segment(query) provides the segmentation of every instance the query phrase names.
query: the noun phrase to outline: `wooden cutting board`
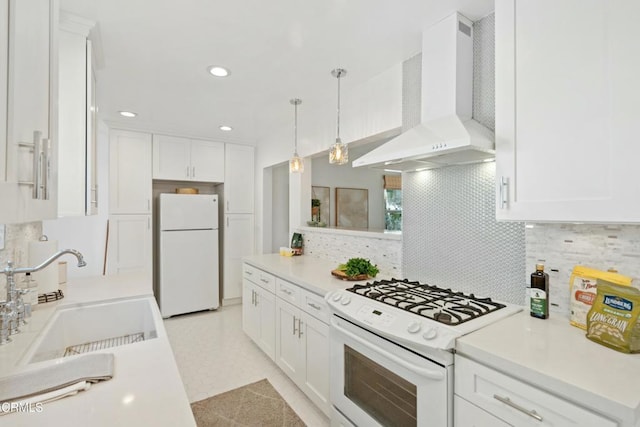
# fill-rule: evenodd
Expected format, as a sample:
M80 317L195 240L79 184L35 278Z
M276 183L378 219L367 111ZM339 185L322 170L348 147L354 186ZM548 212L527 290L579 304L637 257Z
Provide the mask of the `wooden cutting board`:
M333 276L341 280L350 281L361 281L369 279L369 276L365 274L362 274L354 276L347 276L347 275L344 271L338 270L332 270L331 273Z

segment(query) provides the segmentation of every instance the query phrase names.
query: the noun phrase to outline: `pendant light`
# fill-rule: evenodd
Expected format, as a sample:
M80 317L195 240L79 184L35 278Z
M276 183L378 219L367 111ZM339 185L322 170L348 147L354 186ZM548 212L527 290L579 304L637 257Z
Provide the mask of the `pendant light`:
M289 163L290 169L290 173L300 173L304 171L304 163L302 158L298 155L297 150L297 107L302 103L301 99L295 98L290 100L290 102L294 107L294 153Z
M340 78L345 77L347 73L346 69L338 68L331 71L333 77L337 78L338 84L338 92L337 115L337 135L335 143L331 147L329 155L329 162L332 164L342 165L348 163L348 148L347 144L343 144L340 138Z

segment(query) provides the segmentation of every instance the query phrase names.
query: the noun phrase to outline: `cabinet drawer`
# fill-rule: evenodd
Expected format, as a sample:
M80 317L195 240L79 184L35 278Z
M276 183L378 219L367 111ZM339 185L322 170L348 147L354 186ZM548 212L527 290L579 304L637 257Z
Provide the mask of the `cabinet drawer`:
M250 281L267 290L273 293L275 292L275 277L272 275L248 264L244 263L243 266L243 277Z
M455 356L455 393L493 415L513 425L529 425L563 427L573 426L580 427L613 427L619 425L615 422L578 405L546 392L536 387L461 356Z
M301 302L301 308L306 312L311 315L315 317L319 320L327 324L330 322L330 312L328 306L322 297L312 293L304 289L299 289L302 295Z
M300 303L300 294L301 290L298 286L277 277L276 282L276 295L282 299L294 305L299 307Z

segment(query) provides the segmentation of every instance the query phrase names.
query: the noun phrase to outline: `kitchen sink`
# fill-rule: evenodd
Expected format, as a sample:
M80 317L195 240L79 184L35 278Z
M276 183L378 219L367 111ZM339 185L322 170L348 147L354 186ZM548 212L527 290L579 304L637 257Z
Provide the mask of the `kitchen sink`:
M58 309L29 350L23 359L25 364L60 358L71 355L101 350L157 338L157 325L162 321L152 297L130 299L77 305Z

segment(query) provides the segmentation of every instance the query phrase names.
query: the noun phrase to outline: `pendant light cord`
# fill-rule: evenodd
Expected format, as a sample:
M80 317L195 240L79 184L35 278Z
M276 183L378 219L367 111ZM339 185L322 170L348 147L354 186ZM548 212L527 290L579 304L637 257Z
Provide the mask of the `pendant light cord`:
M340 84L341 72L338 72L337 78L338 84L338 90L337 109L337 140L340 140Z
M295 102L294 105L294 154L297 155L297 114L298 102Z

